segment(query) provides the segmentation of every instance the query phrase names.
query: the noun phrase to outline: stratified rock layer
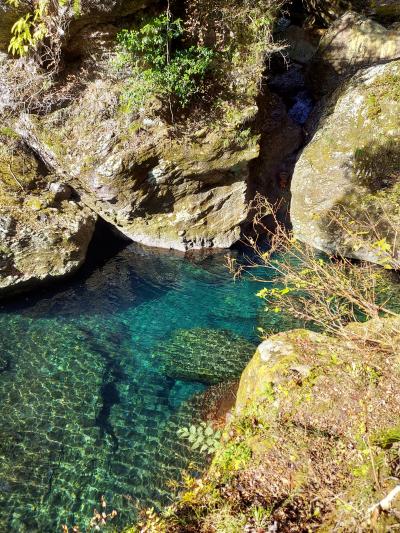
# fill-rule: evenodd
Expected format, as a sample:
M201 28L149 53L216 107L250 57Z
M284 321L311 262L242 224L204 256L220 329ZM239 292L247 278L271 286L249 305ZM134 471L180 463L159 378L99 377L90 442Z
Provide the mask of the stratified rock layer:
M16 133L10 129L3 128L0 141L0 296L31 287L74 272L84 261L87 249L94 231L96 216L87 208L78 202L68 198L70 193L68 187L56 182L51 183L51 177L42 174L38 161L21 143Z

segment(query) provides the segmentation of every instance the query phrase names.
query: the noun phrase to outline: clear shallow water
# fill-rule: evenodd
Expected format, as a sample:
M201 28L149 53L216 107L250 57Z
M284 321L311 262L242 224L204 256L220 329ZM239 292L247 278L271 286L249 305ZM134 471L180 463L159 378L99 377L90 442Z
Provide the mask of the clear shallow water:
M193 457L185 445L177 439L176 432L179 427L198 419L200 407L197 394L206 389L206 382L217 381L229 369L230 375L238 375L250 357L257 342L257 318L260 303L254 295L259 287L249 281L233 282L224 265L223 255L205 255L196 259L129 246L99 267L76 278L59 288L1 307L0 322L0 531L55 533L63 523L85 525L102 494L119 513L119 524L126 524L135 517L134 503L157 506L169 499L168 479L179 479L179 472Z

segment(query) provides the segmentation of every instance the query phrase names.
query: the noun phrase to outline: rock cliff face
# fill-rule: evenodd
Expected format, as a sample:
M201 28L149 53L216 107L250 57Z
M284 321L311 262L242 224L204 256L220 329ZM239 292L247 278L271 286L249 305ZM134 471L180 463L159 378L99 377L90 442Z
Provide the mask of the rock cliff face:
M121 28L137 23L135 18L124 19L155 2L137 1L83 2L78 10L67 4L68 31L61 39L59 75L51 77L46 74L44 66L29 60L18 60L2 55L0 59L0 78L3 86L0 98L0 113L21 139L15 148L20 152L21 146L49 172L68 185L79 200L74 211L70 202L46 206L47 184L37 187L37 213L25 220L25 231L33 233L37 218L44 225L42 211L51 209L53 227L47 222L37 233L44 236L47 228L52 243L51 231L65 227L66 240L84 228L85 239L75 239L77 259L74 268L66 258L54 269L48 264L49 277L72 271L83 259L91 234L94 218L98 215L130 239L144 244L183 251L205 247L228 248L240 239L243 226L249 218L249 203L255 192L248 165L258 157L260 136L258 99L264 67L264 42L257 39L239 43L228 72L223 73L226 95L217 88L215 102L196 107L189 117L179 114L166 120L166 110L156 98L146 108L132 109L124 105L124 95L129 88L129 74L115 70L116 34ZM296 150L300 142L299 128L288 118L281 102L265 90L263 100L275 118L267 117L270 128L267 145L265 180L268 184L274 179L282 158ZM0 22L3 51L9 39L10 24L29 8L23 2L17 11L1 0L0 7L6 15ZM31 241L29 252L45 258L41 239ZM17 247L24 240L22 232L15 231L12 238ZM46 263L38 261L38 277L45 278ZM24 285L7 274L6 285ZM18 202L24 201L25 190L18 191ZM289 138L282 131L288 124L291 130ZM80 222L76 225L79 207L82 207ZM27 278L34 278L36 274L28 273Z
M156 100L139 109L131 109L124 104L124 96L129 89L129 74L117 72L108 58L115 60L117 27L97 24L99 16L105 22L144 6L144 2L111 3L97 8L83 2L80 15L71 23L70 32L78 31L75 45L72 36L65 48L66 56L77 61L87 61L92 75L61 105L52 105L36 114L26 115L16 123L27 144L40 156L51 171L60 173L77 192L87 206L131 240L148 245L184 251L206 247L228 248L240 239L243 226L249 219L249 203L256 190L250 175L249 163L257 158L260 152L260 133L265 129L258 104L258 99L264 67L263 49L268 45L260 40L236 44L238 57L232 60L229 71L219 75L224 76L225 92L219 90L215 102L195 108L189 118L180 112L167 120L165 108ZM281 101L265 89L261 103L268 112L269 130L262 143L262 153L264 164L263 181L271 184L284 157L296 150L300 143L300 129L287 116ZM96 44L107 49L107 58L96 56L96 66L87 58L97 53ZM92 14L90 25L76 28Z
M191 248L213 247L222 248L229 247L240 238L241 226L248 214L248 200L247 195L249 176L248 162L258 156L258 136L248 131L248 137L241 139L240 132L246 121L253 121L258 107L251 106L239 113L237 124L227 124L217 121L205 121L202 126L192 123L180 139L172 137L169 126L158 116L135 116L120 109L121 86L108 80L98 80L89 84L81 98L69 107L34 121L34 133L44 147L54 154L58 167L73 180L74 187L79 191L85 203L129 238L147 245L184 250Z
M399 188L400 92L400 61L395 61L387 64L375 66L361 71L333 95L317 125L313 137L300 156L293 175L291 213L295 235L300 239L322 250L367 260L378 261L377 251L373 243L383 237L393 244L400 225L398 208ZM378 232L366 231L367 219L374 221ZM343 230L350 225L354 228L349 231Z
M229 33L234 50L228 70L222 68L208 101L194 107L187 115L180 111L166 120L166 110L156 98L142 108L130 109L124 100L130 81L128 72L115 70L116 33L123 27L138 23L137 13L156 3L145 0L94 2L82 0L79 11L68 8L69 30L62 39L59 77L46 78L43 67L1 55L0 61L0 111L22 139L17 149L22 145L52 173L72 188L83 208L83 220L92 211L112 225L128 238L144 244L183 251L205 247L226 248L238 241L250 216L249 205L256 191L268 195L274 200L288 196L288 182L303 135L301 128L286 111L284 101L264 87L260 93L260 83L264 75L265 35L242 43L240 31ZM399 33L354 13L347 13L327 31L310 68L312 75L319 80L315 94L326 95L337 89L329 101L321 101L317 107L324 110L317 126L315 118L304 128L314 136L297 163L292 184L292 218L297 236L319 248L371 260L377 259L370 243L349 242L335 225L328 224L332 211L339 207L357 214L355 207L381 215L382 201L388 205L393 224L387 236L393 238L398 224L397 202L398 80L398 62L392 62L400 53ZM315 53L314 38L293 24L281 33L290 43L289 56L294 62L287 79L298 69L302 70ZM0 0L0 51L13 20L27 7L22 2L17 10ZM392 13L393 3L387 1L364 5L364 11L376 15L386 8ZM208 29L206 39L216 42L219 20L212 20ZM351 3L338 1L333 13L339 13ZM386 176L376 166L383 152ZM378 63L382 64L360 72L348 82L355 70ZM309 10L322 9L323 3L309 1ZM31 103L28 92L34 93L37 101ZM38 196L45 194L48 183ZM71 224L77 213L71 213Z
M42 283L73 273L84 261L87 249L94 231L96 216L87 208L70 196L71 191L65 186L53 181L54 177L46 176L34 156L24 146L17 134L10 128L3 128L0 132L0 178L2 186L0 192L0 296L34 287Z

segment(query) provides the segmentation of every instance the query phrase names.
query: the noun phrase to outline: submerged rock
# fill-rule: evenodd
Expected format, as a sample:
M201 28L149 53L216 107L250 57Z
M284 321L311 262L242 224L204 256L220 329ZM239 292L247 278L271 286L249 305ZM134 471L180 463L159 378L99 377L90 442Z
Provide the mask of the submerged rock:
M380 255L374 241L384 237L393 245L400 227L399 209L400 143L400 60L384 65L380 65L361 71L333 96L317 126L316 132L298 160L293 177L291 211L294 233L301 240L321 250L376 262ZM377 233L371 232L371 224L375 224Z
M160 344L153 356L159 359L164 372L171 378L214 384L237 378L254 352L254 345L229 331L196 328L187 330L177 330L171 339L164 343Z

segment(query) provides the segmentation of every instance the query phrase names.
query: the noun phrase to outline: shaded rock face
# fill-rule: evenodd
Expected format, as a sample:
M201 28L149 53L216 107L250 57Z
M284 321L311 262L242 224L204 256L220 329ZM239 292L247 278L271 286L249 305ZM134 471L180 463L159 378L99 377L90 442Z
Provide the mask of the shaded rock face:
M340 85L343 80L354 74L361 68L400 58L400 32L388 29L374 21L354 12L348 12L335 22L329 29L322 39L316 56L310 66L310 81L316 96L320 97L330 93Z
M370 9L373 14L385 20L389 20L394 19L400 16L400 3L396 0L370 0Z
M47 181L49 177L43 175L35 157L25 149L15 133L9 130L8 137L0 134L0 296L31 288L39 284L74 272L84 261L87 249L94 231L96 217L92 212L77 201L67 199L60 191L67 192L67 187L57 183L56 192L54 182L49 190Z
M299 239L321 250L372 261L378 261L377 252L374 242L383 237L393 244L400 226L399 209L400 147L400 60L376 66L361 71L333 96L318 124L316 132L302 153L296 165L292 183L291 215L295 234ZM373 220L377 234L367 230L369 220ZM350 233L343 230L340 217L346 226L353 225L353 229Z
M325 0L303 0L304 8L311 18L324 23L329 24L349 10L353 10L373 17L383 22L391 21L400 15L400 6L397 0L330 0L329 2Z
M316 52L316 48L315 44L306 31L300 27L295 25L291 25L278 35L287 43L287 48L285 52L292 61L302 64L307 64L314 56Z
M254 167L252 188L261 193L266 194L271 202L275 202L288 195L288 176L292 173L295 156L303 141L302 127L289 116L283 99L276 94L271 94L263 104L259 117L261 137L259 158L255 162ZM280 91L287 85L281 78L278 82ZM277 86L272 88L277 90Z

